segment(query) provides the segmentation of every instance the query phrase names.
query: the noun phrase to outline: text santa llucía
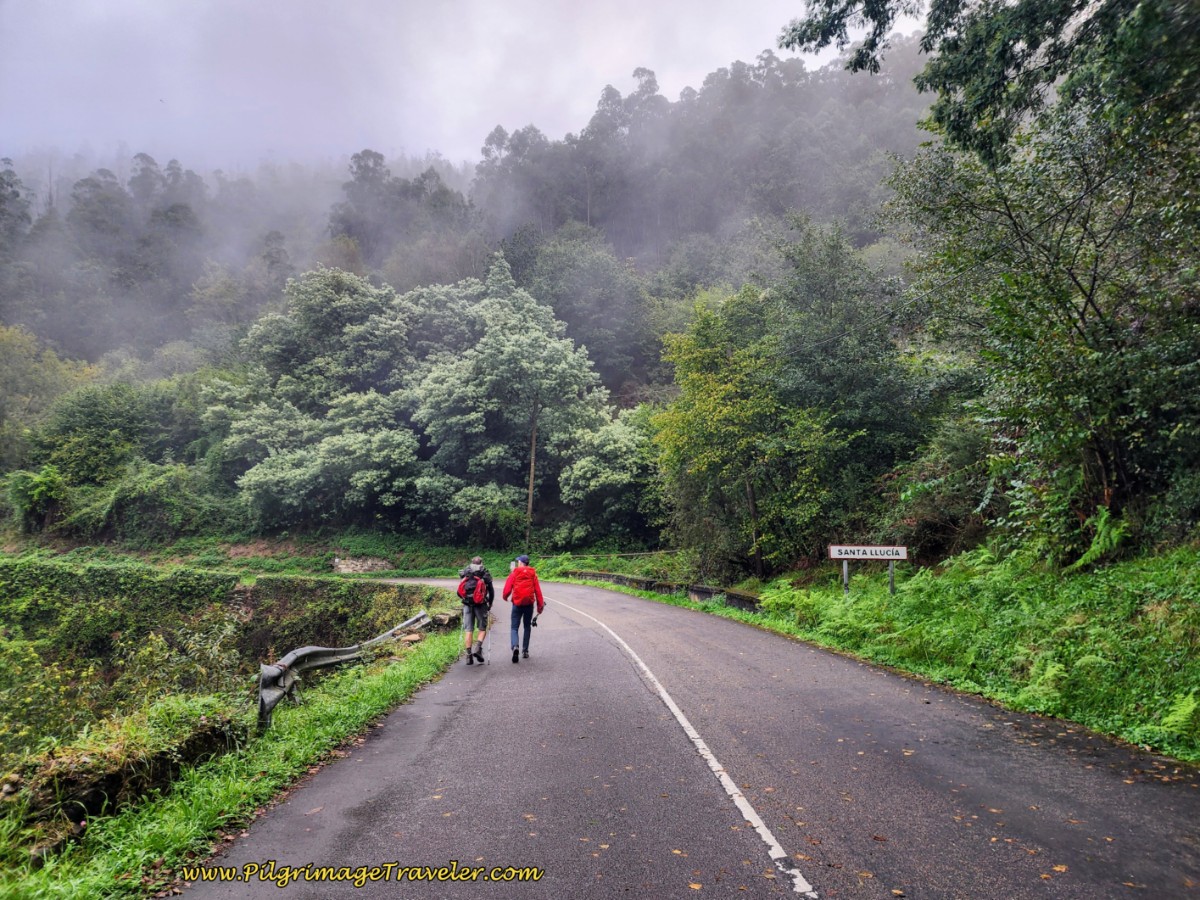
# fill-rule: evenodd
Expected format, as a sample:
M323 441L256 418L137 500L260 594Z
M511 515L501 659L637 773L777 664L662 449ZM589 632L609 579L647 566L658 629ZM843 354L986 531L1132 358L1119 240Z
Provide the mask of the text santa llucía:
M877 560L885 561L904 560L908 558L907 547L901 546L842 545L830 545L829 550L829 558L834 559Z

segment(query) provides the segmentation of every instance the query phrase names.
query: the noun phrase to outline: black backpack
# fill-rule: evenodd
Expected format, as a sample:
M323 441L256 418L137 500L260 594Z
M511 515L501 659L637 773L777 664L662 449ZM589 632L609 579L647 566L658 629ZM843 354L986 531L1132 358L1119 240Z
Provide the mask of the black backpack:
M460 582L457 593L465 604L473 604L478 605L486 603L487 595L487 585L482 575L472 572L465 576Z

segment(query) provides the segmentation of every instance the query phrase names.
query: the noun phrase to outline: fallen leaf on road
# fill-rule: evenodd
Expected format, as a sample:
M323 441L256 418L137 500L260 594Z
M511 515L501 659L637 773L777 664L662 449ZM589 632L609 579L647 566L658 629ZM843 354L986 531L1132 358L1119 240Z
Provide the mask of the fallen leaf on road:
M698 890L702 889L703 885L701 883L697 883L693 882L694 883L689 883L689 887L694 890Z

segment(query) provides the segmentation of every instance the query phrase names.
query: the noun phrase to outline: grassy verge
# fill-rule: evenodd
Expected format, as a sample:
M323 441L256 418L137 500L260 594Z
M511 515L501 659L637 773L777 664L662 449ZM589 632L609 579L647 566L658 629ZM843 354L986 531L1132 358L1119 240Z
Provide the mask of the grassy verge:
M238 574L242 583L252 583L258 575L333 575L334 557L384 560L395 568L375 570L358 577L452 577L477 553L494 575L507 574L509 563L521 550L499 551L432 544L422 538L360 529L332 530L238 538L231 536L184 537L150 549L112 544L82 544L44 536L32 537L9 532L0 533L0 541L5 549L1 555L62 561L79 564L136 562L162 568L183 566ZM659 553L623 554L597 553L534 555L534 565L550 574L569 568L634 574L666 581L689 582L699 580L692 555L666 551Z
M177 866L208 855L214 839L221 831L241 827L282 788L330 755L351 736L436 677L457 658L461 647L458 633L431 636L403 653L400 662L381 661L335 672L307 691L302 704L277 708L273 728L242 751L184 771L169 793L120 812L88 822L84 839L40 868L29 865L0 872L0 897L24 900L138 897L173 885ZM15 823L0 819L0 843L14 838Z
M599 586L716 614L805 640L999 702L1010 708L1072 720L1089 728L1189 762L1200 762L1200 552L1183 548L1169 554L1120 563L1095 572L1066 574L1019 557L997 560L977 551L933 569L898 572L897 593L890 596L885 574L863 573L853 578L848 598L837 581L800 589L781 579L762 590L759 611L745 612L716 602L702 603L595 583Z

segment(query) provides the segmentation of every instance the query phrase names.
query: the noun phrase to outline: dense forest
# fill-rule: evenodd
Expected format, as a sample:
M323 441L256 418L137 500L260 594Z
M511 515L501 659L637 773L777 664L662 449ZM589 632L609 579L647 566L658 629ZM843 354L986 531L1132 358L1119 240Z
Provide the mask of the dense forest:
M808 565L830 541L904 543L930 561L988 542L1023 546L1060 565L1086 566L1127 551L1188 540L1200 519L1200 316L1196 62L1181 35L1197 36L1196 16L1178 5L1105 2L1093 18L1080 9L1032 36L1019 21L959 6L919 38L884 40L894 11L878 8L880 30L832 65L815 70L766 50L752 63L736 62L668 101L647 68L628 97L607 86L582 129L553 141L532 124L486 135L473 173L435 157L391 160L366 147L344 167L292 164L241 174L195 173L178 160L5 159L0 165L0 450L10 527L78 539L148 544L191 533L248 534L356 525L491 547L685 549L714 577L768 576ZM791 47L844 40L846 4L828 0L784 34ZM977 47L1003 47L997 70L981 64Z

